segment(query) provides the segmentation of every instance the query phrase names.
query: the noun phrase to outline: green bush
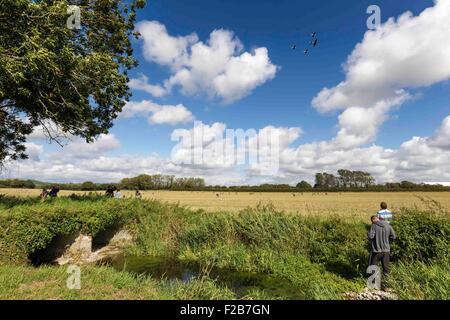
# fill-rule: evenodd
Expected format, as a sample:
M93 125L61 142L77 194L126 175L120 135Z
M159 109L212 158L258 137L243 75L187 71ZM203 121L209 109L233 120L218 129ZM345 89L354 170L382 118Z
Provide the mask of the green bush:
M428 211L423 211L408 209L404 209L396 218L392 225L397 235L397 239L393 242L392 249L392 253L396 260L407 261L412 261L431 262L435 260L444 261L450 261L450 219L448 214Z
M334 218L325 219L309 218L277 211L270 206L260 207L256 209L247 209L238 214L218 213L214 214L210 213L182 232L177 239L180 245L186 247L191 251L202 251L202 247L208 249L226 246L243 246L251 251L264 249L296 255L307 256L312 262L323 264L328 270L346 277L357 277L363 274L366 267L368 254L367 250L366 229L363 223L350 221Z

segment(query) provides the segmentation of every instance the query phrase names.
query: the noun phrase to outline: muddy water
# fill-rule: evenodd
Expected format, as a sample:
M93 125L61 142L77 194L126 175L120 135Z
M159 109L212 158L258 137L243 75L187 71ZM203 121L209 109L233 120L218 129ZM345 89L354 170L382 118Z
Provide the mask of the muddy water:
M125 271L141 275L143 274L168 281L179 281L186 283L195 278L208 278L215 281L220 286L226 287L234 292L237 298L245 297L250 292L256 290L263 291L267 297L285 299L303 299L301 291L297 288L288 280L271 275L259 273L240 272L232 270L213 268L202 268L196 264L187 264L179 261L154 258L130 256L121 256L110 262L116 270Z

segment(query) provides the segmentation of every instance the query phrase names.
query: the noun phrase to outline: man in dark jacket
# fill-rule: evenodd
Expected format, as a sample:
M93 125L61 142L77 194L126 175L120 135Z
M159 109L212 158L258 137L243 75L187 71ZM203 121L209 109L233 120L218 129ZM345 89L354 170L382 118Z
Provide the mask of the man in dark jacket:
M55 198L56 198L59 192L60 192L60 188L56 186L53 186L48 194L50 197Z
M378 266L379 262L381 261L383 269L383 272L386 276L390 271L390 242L396 238L396 235L392 227L388 222L380 220L377 215L371 217L372 224L370 229L368 233L368 238L370 242L371 246L371 253L369 263L369 265L374 265Z

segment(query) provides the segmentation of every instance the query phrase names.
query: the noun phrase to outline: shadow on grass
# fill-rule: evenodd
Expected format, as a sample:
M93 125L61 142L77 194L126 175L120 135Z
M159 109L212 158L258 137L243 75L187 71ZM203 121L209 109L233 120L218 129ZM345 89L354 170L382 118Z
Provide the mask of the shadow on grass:
M8 209L19 205L31 205L36 204L40 202L40 198L26 197L27 198L21 197L9 196L0 194L0 207L1 207Z

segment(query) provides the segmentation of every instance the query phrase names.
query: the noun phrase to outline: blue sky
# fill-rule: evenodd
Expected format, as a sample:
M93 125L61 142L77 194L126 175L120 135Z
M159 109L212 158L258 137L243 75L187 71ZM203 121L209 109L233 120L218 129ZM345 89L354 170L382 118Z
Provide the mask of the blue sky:
M152 0L138 15L143 38L132 43L140 65L129 74L132 80L147 76L146 84L158 87L166 93L157 95L132 87L132 104L141 103L139 108L126 107L129 116L120 116L110 133L108 142L99 143L100 147L86 147L94 162L112 163L112 167L103 169L89 165L84 169L78 164L54 161L70 151L47 145L38 136L29 142L36 155L23 165L22 176L37 177L38 168L51 168L42 175L46 180L116 180L138 173L163 173L204 176L211 183L223 181L227 184L270 182L294 183L302 178L310 180L316 171L332 171L342 166L366 170L374 174L379 182L401 179L420 181L450 181L448 158L450 148L443 142L447 137L447 118L450 114L450 64L439 57L449 49L443 42L447 19L439 14L449 8L446 2L398 0L394 1L372 1L226 0ZM208 165L203 168L173 164L170 159L172 148L177 144L169 138L175 129L192 129L194 118L209 127L221 122L228 128L279 128L287 142L280 172L272 176L243 173L242 168L218 167L213 174ZM201 80L196 74L192 50L198 43L207 46L212 32L220 29L227 30L235 36L226 43L235 45L239 39L243 47L227 56L228 62L246 53L256 60L255 50L265 47L267 60L261 69L250 69L250 74L260 80L248 84L248 89L228 88L249 74L231 73L231 63L224 68L227 86L218 94L220 88L208 86L220 75ZM149 120L150 116L163 109L181 105L185 121ZM366 7L374 4L381 8L382 31L368 31ZM182 80L169 87L163 84L184 68L198 83L193 92L187 93L191 81ZM319 45L306 55L301 51L307 46L313 31L318 32ZM191 41L184 49L161 46L162 40L157 37L165 37L178 44ZM114 163L129 163L131 159L140 159L140 164L121 170ZM361 41L364 48L356 53L356 62L343 66ZM177 52L173 62L164 62L166 52ZM206 59L199 64L219 68L210 60ZM428 158L433 155L440 159L440 163L429 163ZM396 19L407 11L413 13L401 21ZM377 63L380 70L363 69ZM371 39L364 38L369 32L378 35ZM373 95L373 99L365 99L363 91ZM374 81L375 88L362 85ZM154 166L146 163L150 159L156 161ZM342 89L338 85L344 81L348 82ZM393 16L393 24L384 24ZM193 33L196 39L185 40ZM224 100L237 96L231 103ZM426 152L418 156L414 150ZM289 49L295 42L297 50ZM323 88L332 90L329 96ZM430 12L420 16L428 7ZM377 102L388 104L380 107Z
M139 13L139 20L155 20L164 24L171 35L185 35L195 32L204 41L213 29L223 28L232 30L247 48L266 46L269 50L271 61L282 68L274 79L255 89L250 96L228 106L221 105L219 101L188 97L175 93L162 99L152 98L156 102L167 104L183 104L205 123L220 121L232 128L261 128L270 124L278 126L301 126L306 133L298 143L329 139L335 134L336 114L323 116L311 107L311 99L325 86L333 86L344 78L342 64L367 30L366 23L368 16L366 9L374 1L249 1L192 0L188 1L156 0L150 2L143 12ZM376 141L384 146L395 148L413 135L430 135L449 111L450 90L448 84L429 89L422 98L395 113L398 117L385 123ZM145 119L132 119L118 122L112 131L127 141L122 147L129 152L154 151L168 156L173 144L167 142L173 126L149 126ZM409 10L416 14L432 5L432 1L381 1L382 21ZM134 45L136 55L141 64L130 75L147 74L155 84L161 82L169 76L168 68L147 61L142 57L141 41L136 41ZM319 47L306 57L300 52L307 42L311 31L318 31L320 43ZM148 94L135 91L133 100L150 99ZM301 50L293 51L289 49L291 43L297 43ZM142 150L142 145L148 145L149 137L153 143L147 150Z

